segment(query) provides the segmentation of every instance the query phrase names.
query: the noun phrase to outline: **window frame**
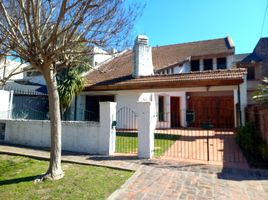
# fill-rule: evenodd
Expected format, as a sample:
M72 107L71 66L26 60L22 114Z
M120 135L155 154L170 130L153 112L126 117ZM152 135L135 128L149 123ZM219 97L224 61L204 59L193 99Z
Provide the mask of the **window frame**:
M158 121L161 122L165 121L164 117L165 105L165 99L163 95L159 95L158 98ZM160 100L161 99L163 100Z

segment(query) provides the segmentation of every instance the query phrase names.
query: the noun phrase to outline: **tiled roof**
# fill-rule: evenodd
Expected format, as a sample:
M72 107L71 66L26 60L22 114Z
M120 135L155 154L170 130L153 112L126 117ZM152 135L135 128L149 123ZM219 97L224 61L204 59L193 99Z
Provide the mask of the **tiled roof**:
M209 56L218 55L228 55L234 53L234 48L232 43L229 37L225 38L210 40L194 42L180 44L152 47L152 55L154 70L156 71L167 67L176 63L178 63L190 57L194 58L195 57ZM91 72L86 75L87 83L89 85L93 85L105 81L126 77L131 75L132 71L132 60L133 54L131 50L130 50L123 53L109 62L103 65L96 70Z
M98 84L87 87L87 90L114 90L133 89L137 89L141 87L145 89L149 89L161 87L181 87L188 86L195 87L207 85L207 86L220 85L224 83L234 84L243 82L243 78L246 73L246 69L240 68L239 69L219 70L196 72L185 73L170 75L161 75L145 76L136 78L132 78L132 76L125 76L120 78L102 82L98 83Z

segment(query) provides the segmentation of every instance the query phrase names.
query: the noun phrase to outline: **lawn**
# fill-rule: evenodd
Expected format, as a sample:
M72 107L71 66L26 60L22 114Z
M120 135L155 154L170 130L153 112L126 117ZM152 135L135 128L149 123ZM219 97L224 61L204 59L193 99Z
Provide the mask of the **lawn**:
M116 135L116 152L119 153L137 153L138 151L138 143L137 132L117 132ZM175 143L175 141L179 139L180 135L166 134L161 134L157 133L156 135L155 133L154 150L154 157L158 157L164 154L164 153L171 145Z
M65 172L64 178L57 181L45 181L40 183L34 184L33 181L36 176L45 172L48 166L48 161L42 161L20 156L13 156L2 154L0 154L0 200L21 199L105 199L113 192L121 186L134 172L111 169L103 167L97 167L93 166L63 163L62 167Z

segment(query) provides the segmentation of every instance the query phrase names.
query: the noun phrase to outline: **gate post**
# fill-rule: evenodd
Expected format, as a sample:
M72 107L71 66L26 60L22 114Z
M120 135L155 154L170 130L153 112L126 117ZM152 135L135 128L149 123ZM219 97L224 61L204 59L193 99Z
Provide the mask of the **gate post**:
M99 145L98 143L99 149L99 154L103 154L110 155L114 153L115 151L115 143L116 135L115 126L113 126L113 121L117 120L116 119L116 102L100 102L100 128Z
M138 157L141 158L152 158L154 149L154 133L155 125L153 116L154 116L153 110L153 106L152 102L138 102Z

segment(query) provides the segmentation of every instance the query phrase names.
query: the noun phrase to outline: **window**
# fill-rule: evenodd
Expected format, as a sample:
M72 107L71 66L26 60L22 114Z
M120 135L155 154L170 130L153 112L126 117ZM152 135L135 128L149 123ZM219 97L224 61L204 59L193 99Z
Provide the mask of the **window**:
M158 121L164 121L164 96L159 96L158 103Z
M226 69L227 67L227 62L226 57L222 57L224 58L217 58L217 69Z
M255 80L255 68L253 67L248 67L247 70L247 80Z
M199 60L192 60L191 63L191 71L200 71L200 64Z
M103 102L108 101L114 102L115 100L114 96L86 96L86 101L85 106L84 117L86 121L99 121L100 117L100 111L99 102Z
M204 70L213 70L213 60L211 59L204 59Z

